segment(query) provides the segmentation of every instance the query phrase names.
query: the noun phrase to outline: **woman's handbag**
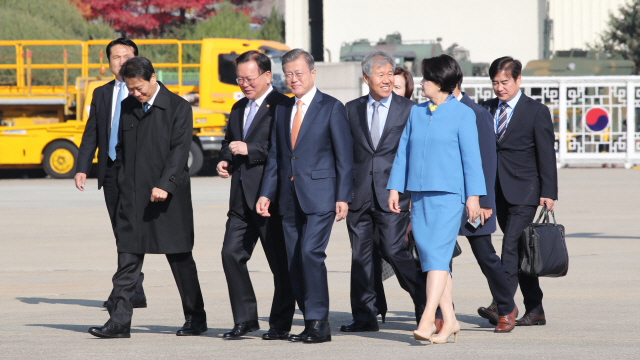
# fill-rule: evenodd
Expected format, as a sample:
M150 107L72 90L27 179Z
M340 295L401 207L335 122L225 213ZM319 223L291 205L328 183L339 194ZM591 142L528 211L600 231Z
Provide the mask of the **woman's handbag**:
M557 224L553 210L550 212L553 218L553 224L550 223L549 214L545 205L543 206L537 220L526 227L520 239L521 244L520 255L521 260L520 265L520 272L526 275L540 277L561 277L566 275L568 271L569 258L565 240L565 230L563 225ZM543 217L545 218L540 222Z

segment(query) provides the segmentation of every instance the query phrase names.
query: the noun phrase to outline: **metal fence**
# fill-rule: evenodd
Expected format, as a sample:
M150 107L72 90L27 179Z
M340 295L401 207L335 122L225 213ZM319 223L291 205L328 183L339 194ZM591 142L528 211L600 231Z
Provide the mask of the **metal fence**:
M640 163L640 122L636 120L640 115L640 76L613 76L601 77L590 76L586 77L522 77L521 90L527 95L547 105L553 119L556 139L555 147L559 167L571 164L592 164L621 163L628 169ZM489 79L484 77L480 78L469 77L464 79L463 89L471 99L479 103L494 97L492 86ZM414 99L419 103L426 101L421 95L420 78L415 78L415 90Z

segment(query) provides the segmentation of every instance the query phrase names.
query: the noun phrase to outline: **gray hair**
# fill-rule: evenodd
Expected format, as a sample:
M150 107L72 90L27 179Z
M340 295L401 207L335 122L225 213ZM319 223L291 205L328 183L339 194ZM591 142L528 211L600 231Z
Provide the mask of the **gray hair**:
M314 69L314 59L312 55L306 51L297 47L296 49L291 50L283 55L281 59L283 68L288 63L296 60L300 57L304 57L310 71Z
M396 66L395 61L387 52L383 51L372 51L366 55L363 59L361 63L363 75L364 74L370 77L374 66L383 66L389 63L395 71Z

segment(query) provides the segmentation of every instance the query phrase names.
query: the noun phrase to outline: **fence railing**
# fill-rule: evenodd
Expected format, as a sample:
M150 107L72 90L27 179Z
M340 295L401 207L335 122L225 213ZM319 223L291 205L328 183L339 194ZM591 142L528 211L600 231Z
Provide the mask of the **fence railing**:
M548 106L553 120L556 139L555 145L558 165L595 163L599 164L610 163L624 163L626 169L640 163L640 125L637 119L640 114L640 76L608 76L604 77L588 76L586 77L522 77L521 90L528 96ZM495 97L490 79L484 77L480 78L469 77L463 80L463 89L471 99L479 103ZM414 99L419 103L426 101L421 95L420 78L414 78L415 88Z

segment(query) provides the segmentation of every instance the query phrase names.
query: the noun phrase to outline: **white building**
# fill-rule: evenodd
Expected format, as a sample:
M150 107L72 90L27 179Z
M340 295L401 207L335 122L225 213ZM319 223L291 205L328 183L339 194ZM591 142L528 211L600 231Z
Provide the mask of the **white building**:
M378 40L394 32L401 33L403 40L434 40L442 37L442 44L445 48L455 42L469 50L472 62L489 62L501 56L510 55L520 60L525 64L529 61L543 57L545 37L544 24L548 13L553 23L551 51L586 47L586 43L593 43L606 26L609 11L617 12L618 7L629 0L419 0L285 0L286 41L289 46L305 48L324 61L338 62L341 44L359 39ZM323 49L321 57L318 49Z

